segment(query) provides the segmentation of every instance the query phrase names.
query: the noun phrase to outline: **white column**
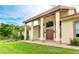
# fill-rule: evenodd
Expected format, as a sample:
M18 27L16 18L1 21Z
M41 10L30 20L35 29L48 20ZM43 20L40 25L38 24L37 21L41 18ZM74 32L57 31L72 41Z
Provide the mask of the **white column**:
M27 38L27 27L25 23L24 25L24 40L28 39Z
M55 15L56 19L56 41L60 41L60 12L58 10Z
M34 35L33 30L33 21L31 24L31 40L33 40L33 33Z
M43 23L44 19L42 17L40 20L40 40L44 40L43 33L44 33L43 30Z

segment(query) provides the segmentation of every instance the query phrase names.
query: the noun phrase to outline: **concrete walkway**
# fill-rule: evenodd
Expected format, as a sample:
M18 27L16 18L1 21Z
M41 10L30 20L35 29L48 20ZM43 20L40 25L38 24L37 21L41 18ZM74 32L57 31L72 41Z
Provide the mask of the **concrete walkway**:
M59 47L66 48L79 49L79 47L77 46L70 46L66 44L61 44L57 42L49 42L39 41L35 41L25 40L27 41L23 40L23 42L33 43L37 44L46 45Z

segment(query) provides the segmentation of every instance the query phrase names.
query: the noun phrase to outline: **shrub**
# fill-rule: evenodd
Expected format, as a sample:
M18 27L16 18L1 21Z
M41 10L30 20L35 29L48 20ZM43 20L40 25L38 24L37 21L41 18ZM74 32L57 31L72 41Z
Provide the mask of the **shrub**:
M13 39L18 39L18 35L16 34L14 34L12 38Z
M8 38L9 37L5 37L0 35L0 40L7 40Z
M79 46L79 39L74 39L70 41L70 45Z
M23 40L24 38L23 34L21 34L18 36L18 40L19 39Z

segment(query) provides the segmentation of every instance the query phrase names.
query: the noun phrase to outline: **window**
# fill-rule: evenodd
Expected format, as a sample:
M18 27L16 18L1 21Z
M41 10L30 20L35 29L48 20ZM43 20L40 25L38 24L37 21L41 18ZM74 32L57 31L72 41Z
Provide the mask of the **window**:
M48 23L47 21L46 27L50 27L54 25L53 22L54 21L49 21Z
M61 26L62 24L60 20L60 38L62 38L62 32L61 34L62 29Z
M79 37L79 22L76 22L75 25L75 31L76 37Z

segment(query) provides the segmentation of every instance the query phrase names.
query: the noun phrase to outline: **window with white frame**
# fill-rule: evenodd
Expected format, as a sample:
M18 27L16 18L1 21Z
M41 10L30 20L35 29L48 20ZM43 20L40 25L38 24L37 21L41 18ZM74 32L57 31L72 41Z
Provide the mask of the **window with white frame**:
M76 37L79 37L79 21L75 23L75 31Z

